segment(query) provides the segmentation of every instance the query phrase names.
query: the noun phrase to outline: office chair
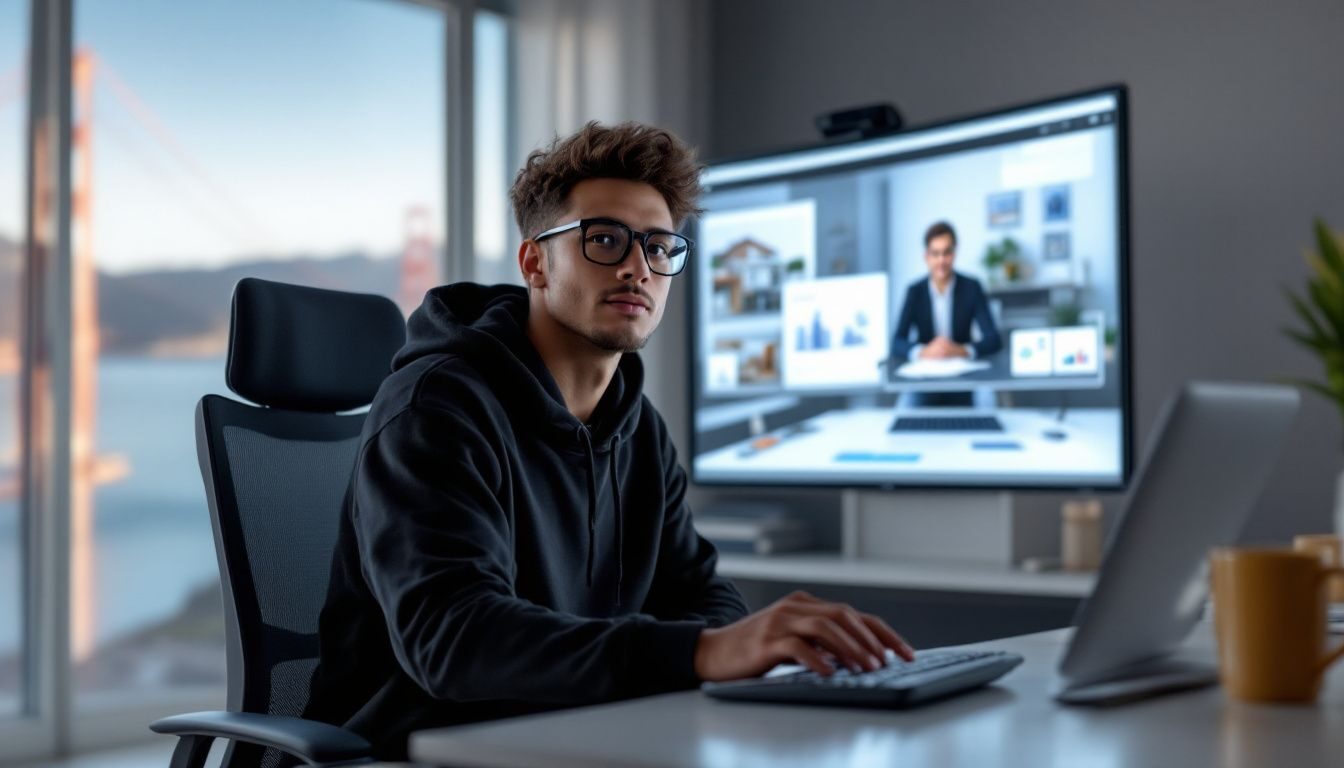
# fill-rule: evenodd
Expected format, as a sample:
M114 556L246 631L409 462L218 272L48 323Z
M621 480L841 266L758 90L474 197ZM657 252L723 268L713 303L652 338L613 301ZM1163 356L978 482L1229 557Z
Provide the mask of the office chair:
M297 718L306 705L318 655L317 621L324 602L339 521L365 415L340 413L370 404L405 336L405 323L397 306L385 297L305 287L245 277L233 294L226 374L228 388L257 406L214 395L203 396L196 409L197 450L211 515L225 605L228 711L176 715L151 724L152 731L179 736L170 768L201 768L215 738L230 740L222 767L291 765L295 757L310 765L345 765L370 762L371 744L341 727Z

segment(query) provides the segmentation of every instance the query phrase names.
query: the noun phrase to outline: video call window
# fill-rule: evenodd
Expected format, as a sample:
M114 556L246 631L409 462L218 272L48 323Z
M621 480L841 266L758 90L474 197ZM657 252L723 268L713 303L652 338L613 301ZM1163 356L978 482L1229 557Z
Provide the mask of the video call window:
M1120 335L1126 323L1122 304L1123 92L1113 90L877 139L713 165L705 172L706 210L695 227L700 256L695 270L695 475L702 482L1036 486L1115 485L1124 479L1127 436Z

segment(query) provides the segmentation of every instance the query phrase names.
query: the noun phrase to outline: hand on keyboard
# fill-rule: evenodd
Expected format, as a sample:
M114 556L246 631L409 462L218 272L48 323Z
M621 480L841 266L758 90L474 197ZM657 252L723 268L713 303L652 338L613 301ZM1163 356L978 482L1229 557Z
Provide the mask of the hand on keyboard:
M895 708L911 706L977 688L995 680L1023 662L1022 655L1002 651L954 649L939 649L920 652L912 662L890 655L887 664L880 669L855 673L840 669L829 675L820 675L810 670L774 673L762 678L702 684L702 689L707 695L724 700L782 702L816 705L864 706Z
M900 636L878 617L862 613L845 604L824 601L804 592L796 592L728 626L703 630L697 645L694 662L697 675L705 681L729 680L760 675L779 663L796 660L818 675L831 675L838 667L856 671L882 669L888 650L907 660L914 660L914 651ZM839 662L838 666L830 662L831 657Z
M915 674L947 667L982 658L996 656L997 652L985 651L965 651L938 650L916 654L915 660L907 661L894 655L888 655L886 664L878 669L855 673L842 669L829 676L823 677L809 670L796 673L791 679L826 685L871 687L890 684Z

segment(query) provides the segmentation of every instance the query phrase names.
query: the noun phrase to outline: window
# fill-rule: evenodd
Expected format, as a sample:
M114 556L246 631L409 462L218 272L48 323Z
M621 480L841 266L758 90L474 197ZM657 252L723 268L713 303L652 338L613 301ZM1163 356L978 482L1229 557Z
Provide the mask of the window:
M445 209L445 25L442 10L425 5L383 0L238 0L207 3L147 0L133 4L85 0L74 5L72 286L75 296L72 426L71 644L76 713L98 712L171 694L221 692L225 680L221 605L212 533L195 452L192 412L196 401L207 392L228 394L223 381L229 302L234 283L243 275L393 296L408 311L439 278Z
M223 619L212 533L195 451L193 408L203 393L227 393L223 379L229 300L234 282L244 275L389 295L408 312L451 268L469 273L476 252L489 252L491 264L512 264L506 193L510 174L508 20L490 0L462 4L474 12L463 17L455 0L238 0L186 3L169 0L0 0L0 763L90 748L137 733L155 716L224 704ZM480 154L459 127L463 81L477 84ZM450 209L474 233L449 266L445 245ZM450 153L466 152L491 180L467 179ZM460 33L479 37L472 60L454 55ZM476 216L473 191L498 204ZM449 193L465 197L449 209Z
M22 494L24 476L21 443L22 349L24 314L24 183L27 173L24 151L26 111L26 34L28 27L26 3L15 0L0 0L0 719L10 718L24 712L24 633L26 629L23 588L27 557L23 545L24 536Z
M473 111L474 171L473 177L475 261L474 280L483 283L509 282L522 283L515 258L515 249L519 240L514 228L508 194L515 165L509 151L513 144L509 129L510 121L511 85L509 20L500 14L481 11L476 14L474 25Z

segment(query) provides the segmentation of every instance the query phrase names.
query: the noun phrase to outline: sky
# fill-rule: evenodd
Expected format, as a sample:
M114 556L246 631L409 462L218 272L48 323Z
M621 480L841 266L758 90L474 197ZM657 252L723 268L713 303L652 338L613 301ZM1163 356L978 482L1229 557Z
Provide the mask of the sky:
M402 250L406 212L417 205L430 209L433 238L442 241L444 202L444 69L446 61L443 15L431 8L398 0L76 0L75 47L93 53L93 212L95 257L100 268L114 273L173 266L214 266L255 257L332 256L355 250L386 256ZM4 97L4 77L24 59L25 2L0 0L0 187L0 235L15 236L22 213L22 100ZM476 123L499 148L482 147L491 170L502 164L504 72L480 72L476 80L483 104ZM494 194L477 214L478 227L508 220L502 181L482 179L482 191ZM476 61L504 66L504 34L480 34L485 47Z
M28 20L26 0L0 0L0 236L16 241L23 215L23 182L26 172L23 151L23 121L25 116L21 99L21 73Z

